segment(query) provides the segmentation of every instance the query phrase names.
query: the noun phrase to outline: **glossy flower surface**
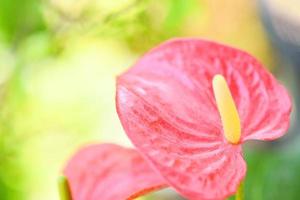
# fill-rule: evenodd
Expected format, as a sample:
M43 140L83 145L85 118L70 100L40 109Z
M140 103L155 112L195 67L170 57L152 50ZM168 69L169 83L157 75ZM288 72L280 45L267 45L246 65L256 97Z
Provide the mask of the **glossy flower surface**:
M247 53L237 49L209 41L193 39L179 39L166 42L143 56L135 65L122 75L118 77L116 101L118 114L125 131L137 150L125 148L111 144L93 145L80 150L69 162L64 172L69 182L73 200L117 200L132 199L152 191L169 186L173 188L181 195L191 200L214 200L223 199L235 193L246 173L246 164L243 158L241 144L251 139L260 140L272 140L280 137L285 134L289 126L291 107L291 101L287 92L259 62Z
M253 139L262 140L272 140L280 137L285 134L289 126L291 106L291 101L287 92L275 79L255 58L240 50L209 41L193 39L179 39L166 42L143 56L133 67L119 77L117 83L117 110L122 124L129 138L146 159L163 177L169 185L176 189L180 194L191 200L214 199L223 199L235 193L246 172L246 165L242 156L241 145L245 141ZM224 77L228 85L240 118L241 128L241 136L237 144L232 144L225 139L221 120L212 86L213 79L217 74Z
M162 179L158 173L154 172L136 150L127 148L112 144L100 144L96 145L90 145L80 150L69 162L64 171L64 173L67 178L70 185L72 200L129 200L147 193L156 190L166 187L166 182Z

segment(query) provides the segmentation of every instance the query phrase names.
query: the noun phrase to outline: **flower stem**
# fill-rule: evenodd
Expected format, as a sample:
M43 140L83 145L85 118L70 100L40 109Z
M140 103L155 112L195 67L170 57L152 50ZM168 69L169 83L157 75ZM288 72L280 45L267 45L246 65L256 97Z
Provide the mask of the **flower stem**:
M71 193L67 178L65 176L61 176L60 178L59 176L58 183L58 188L59 192L60 200L72 200L71 195Z
M244 182L243 180L240 184L240 186L238 188L237 192L235 196L235 200L244 200Z

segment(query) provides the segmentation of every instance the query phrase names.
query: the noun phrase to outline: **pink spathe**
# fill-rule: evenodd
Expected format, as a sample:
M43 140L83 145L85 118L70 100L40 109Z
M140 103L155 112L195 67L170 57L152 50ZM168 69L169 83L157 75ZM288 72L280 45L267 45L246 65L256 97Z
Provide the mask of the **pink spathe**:
M74 200L122 200L139 196L166 186L170 186L183 196L191 200L213 200L224 199L235 193L246 173L246 164L243 158L241 145L248 140L274 140L284 135L289 127L291 107L291 100L285 88L254 58L243 51L224 45L209 41L197 39L174 39L166 42L147 53L131 68L117 79L116 105L120 120L127 135L135 146L136 150L105 144L84 149L77 154L68 164L65 173L70 183L72 193ZM220 114L217 107L212 85L212 79L217 75L222 75L227 83L237 109L241 127L241 136L237 144L231 144L224 136Z

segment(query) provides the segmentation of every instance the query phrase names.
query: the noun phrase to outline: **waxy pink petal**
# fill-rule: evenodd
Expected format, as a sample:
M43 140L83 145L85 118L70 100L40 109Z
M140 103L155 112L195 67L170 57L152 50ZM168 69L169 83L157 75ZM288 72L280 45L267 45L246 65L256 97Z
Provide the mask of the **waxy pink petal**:
M241 119L242 131L241 142L250 139L261 139L266 140L275 139L283 135L288 128L291 105L290 99L286 91L260 63L247 53L227 46L208 41L193 39L179 39L166 42L145 55L130 69L118 78L117 87L117 110L124 129L133 143L177 191L186 197L193 200L208 199L222 199L234 193L245 175L246 166L241 154L241 145L231 145L225 140L220 118L214 97L212 86L212 80L215 75L220 74L224 76L228 84L237 107Z
M122 147L117 145L109 144L103 144L99 145L92 145L82 149L70 160L64 172L69 182L72 195L72 200L120 200L133 199L153 191L166 187L166 182L155 172L152 169L145 161L136 150Z

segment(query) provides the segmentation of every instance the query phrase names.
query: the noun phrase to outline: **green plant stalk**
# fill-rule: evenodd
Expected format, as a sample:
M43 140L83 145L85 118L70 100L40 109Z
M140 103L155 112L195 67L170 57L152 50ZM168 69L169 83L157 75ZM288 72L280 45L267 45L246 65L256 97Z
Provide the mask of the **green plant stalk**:
M60 178L59 176L58 183L58 188L59 192L60 200L72 200L71 193L67 178L65 176L61 176Z
M237 192L235 196L235 200L244 200L244 181L242 181L239 186Z

